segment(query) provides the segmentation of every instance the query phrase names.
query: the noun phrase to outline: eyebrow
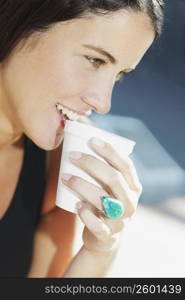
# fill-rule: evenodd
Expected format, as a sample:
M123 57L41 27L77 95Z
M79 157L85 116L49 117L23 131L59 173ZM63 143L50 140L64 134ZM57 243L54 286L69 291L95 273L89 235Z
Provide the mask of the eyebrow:
M93 50L107 57L112 64L117 64L118 62L115 57L104 49L100 47L92 46L94 45L84 44L83 47ZM122 73L120 72L124 73L127 73L135 69L133 68L128 68L124 71L119 72Z

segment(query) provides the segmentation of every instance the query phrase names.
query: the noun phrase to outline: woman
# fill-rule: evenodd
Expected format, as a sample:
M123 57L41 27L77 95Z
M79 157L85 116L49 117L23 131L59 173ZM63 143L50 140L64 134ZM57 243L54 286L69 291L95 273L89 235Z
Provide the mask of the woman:
M1 186L0 203L0 236L1 240L0 255L0 276L39 277L105 277L115 259L124 225L125 218L131 217L135 210L138 199L141 193L141 186L131 159L120 157L112 145L97 143L91 148L107 161L108 165L89 155L73 153L72 162L87 172L101 183L101 189L71 174L63 174L64 183L82 196L84 200L78 204L78 214L84 224L83 246L72 260L72 248L76 216L55 206L56 189L63 135L63 125L58 107L65 107L77 113L80 122L92 109L101 114L109 113L111 105L111 96L114 83L137 66L144 54L161 31L163 14L163 2L155 0L88 0L61 1L57 0L39 1L8 1L0 0L0 114L0 182ZM120 217L113 220L104 213L100 199L102 195L112 196L124 205L125 213ZM45 158L48 166L45 171Z

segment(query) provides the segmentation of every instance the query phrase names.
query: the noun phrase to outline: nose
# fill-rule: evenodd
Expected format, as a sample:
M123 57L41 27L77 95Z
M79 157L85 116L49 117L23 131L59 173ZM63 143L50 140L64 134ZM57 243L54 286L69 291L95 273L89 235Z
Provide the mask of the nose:
M82 100L91 107L90 108L90 109L94 109L97 113L101 114L105 114L109 112L111 108L112 89L107 92L103 92L102 90L95 89L95 91L90 91L86 93L82 96Z

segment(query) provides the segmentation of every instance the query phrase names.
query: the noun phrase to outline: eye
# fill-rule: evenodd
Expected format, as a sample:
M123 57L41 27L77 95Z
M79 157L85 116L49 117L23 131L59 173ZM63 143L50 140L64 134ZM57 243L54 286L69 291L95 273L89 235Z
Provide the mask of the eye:
M87 56L84 57L97 69L102 65L104 65L107 63L105 61L99 58Z
M123 81L125 77L125 71L124 73L123 71L119 73L117 77L116 82L123 82Z

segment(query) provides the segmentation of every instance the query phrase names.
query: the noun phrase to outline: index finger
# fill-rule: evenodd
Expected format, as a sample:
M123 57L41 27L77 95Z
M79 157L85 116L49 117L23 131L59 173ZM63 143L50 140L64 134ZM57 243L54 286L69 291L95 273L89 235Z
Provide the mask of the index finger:
M103 141L101 142L104 142L103 146L99 146L93 142L97 139L93 138L91 139L90 140L90 144L95 152L104 158L110 165L116 169L123 175L127 182L130 188L131 189L136 192L140 195L142 191L142 186L140 182L134 165L132 161L129 157L125 156L120 156L120 155L112 145Z

